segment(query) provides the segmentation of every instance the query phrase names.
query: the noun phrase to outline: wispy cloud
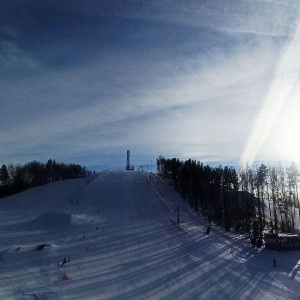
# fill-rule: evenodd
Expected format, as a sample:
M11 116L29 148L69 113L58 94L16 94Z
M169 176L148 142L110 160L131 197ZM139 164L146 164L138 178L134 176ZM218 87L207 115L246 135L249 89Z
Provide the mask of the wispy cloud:
M69 0L60 9L70 9L95 15L110 15L123 16L133 18L141 18L151 20L157 20L191 26L231 32L258 34L267 36L290 35L297 24L298 16L300 8L297 0L284 0L280 1L268 0L236 0L226 1L220 0L200 1L196 0L188 1L183 1L171 0L158 2L143 0L137 2L133 2L118 0L111 6L109 0L99 1L94 0L82 7L77 1L73 6L74 2Z
M32 59L25 53L12 41L3 39L4 40L0 40L0 76L6 74L10 74L13 72L15 73L22 72L25 67L27 71L33 71L38 69L38 63Z

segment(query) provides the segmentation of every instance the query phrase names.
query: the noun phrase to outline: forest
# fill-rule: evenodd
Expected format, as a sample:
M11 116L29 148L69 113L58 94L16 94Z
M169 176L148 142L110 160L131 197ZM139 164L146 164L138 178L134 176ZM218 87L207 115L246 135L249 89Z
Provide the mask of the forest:
M178 158L166 159L162 156L157 157L157 172L158 176L169 180L169 184L173 186L181 195L183 200L188 202L190 206L207 217L209 224L212 222L228 231L233 230L238 233L245 234L250 238L253 243L260 243L263 232L282 233L299 233L300 228L298 226L300 217L298 192L297 187L299 173L295 163L291 163L285 167L280 164L273 166L268 166L262 164L254 169L247 166L242 167L237 171L234 167L225 166L211 167L200 162L193 160L180 161Z
M32 161L27 163L23 165L19 164L17 165L9 164L7 167L4 163L0 169L0 197L5 197L22 191L29 188L45 184L50 182L62 180L89 176L92 172L88 170L80 165L76 164L72 164L58 163L54 160L50 159L46 163L42 163L37 161Z

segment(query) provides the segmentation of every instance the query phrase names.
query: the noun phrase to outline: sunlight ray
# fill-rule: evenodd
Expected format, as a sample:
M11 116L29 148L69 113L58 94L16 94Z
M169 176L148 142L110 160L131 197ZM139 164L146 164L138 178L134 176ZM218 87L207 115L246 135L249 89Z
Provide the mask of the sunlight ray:
M288 98L290 92L294 86L299 74L300 66L299 54L300 52L300 21L299 21L292 39L290 41L284 50L278 65L274 80L273 81L265 100L254 124L253 129L248 140L240 161L242 165L248 164L251 165L255 158L263 143L269 134L284 104Z

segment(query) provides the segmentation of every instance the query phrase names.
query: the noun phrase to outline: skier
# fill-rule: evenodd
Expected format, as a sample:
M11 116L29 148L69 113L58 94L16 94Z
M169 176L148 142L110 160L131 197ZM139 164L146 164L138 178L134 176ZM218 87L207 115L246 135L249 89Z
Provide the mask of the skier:
M206 234L209 235L211 229L210 225L208 225Z
M273 260L273 266L276 267L277 267L276 262L277 264L275 257Z
M60 264L60 266L62 266L68 262L70 262L70 257L67 258L69 259L64 258L63 260Z

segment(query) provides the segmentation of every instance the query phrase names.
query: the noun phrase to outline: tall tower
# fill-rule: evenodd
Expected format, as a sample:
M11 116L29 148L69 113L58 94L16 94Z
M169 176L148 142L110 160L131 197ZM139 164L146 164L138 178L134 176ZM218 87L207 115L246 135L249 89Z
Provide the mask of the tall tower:
M134 170L134 165L130 165L130 150L127 150L127 159L126 166L126 170Z
M130 170L130 150L127 150L127 157L126 170Z

